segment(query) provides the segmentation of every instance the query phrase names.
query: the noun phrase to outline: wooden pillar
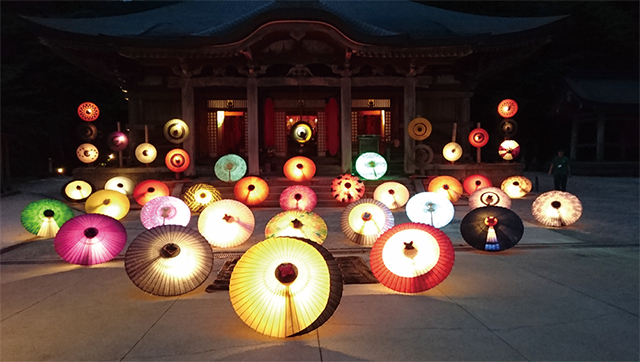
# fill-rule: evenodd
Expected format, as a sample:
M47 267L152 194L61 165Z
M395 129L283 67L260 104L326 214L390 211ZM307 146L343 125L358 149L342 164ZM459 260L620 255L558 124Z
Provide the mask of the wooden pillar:
M576 116L572 120L571 137L570 154L569 156L571 160L575 160L577 159L577 155L578 133L579 121Z
M405 157L404 162L404 173L411 174L415 172L415 165L407 161L406 155L410 154L415 143L413 139L411 139L407 131L409 123L415 118L416 100L415 81L417 80L413 77L407 77L404 87L404 153Z
M248 138L247 152L248 158L248 175L259 175L259 133L258 110L258 90L256 78L249 78L247 84L247 106L248 128L247 126Z
M597 119L597 133L596 156L596 161L604 161L604 147L605 139L604 141L605 124L605 120L604 116L602 112L599 112Z
M340 123L341 129L341 150L342 160L341 164L343 173L352 173L352 154L351 131L351 77L342 77L341 80L341 119Z
M463 96L460 101L461 104L460 117L458 121L458 132L460 136L460 142L456 141L460 144L463 150L463 155L467 155L464 157L470 161L472 160L471 149L469 142L467 142L472 126L470 115L470 97Z
M191 79L186 77L182 79L181 86L181 94L182 98L181 102L182 108L182 119L189 128L190 134L183 143L183 148L188 154L190 158L190 163L188 167L184 172L184 176L194 176L195 174L196 155L195 148L195 135L196 131L194 105L194 91L191 83Z

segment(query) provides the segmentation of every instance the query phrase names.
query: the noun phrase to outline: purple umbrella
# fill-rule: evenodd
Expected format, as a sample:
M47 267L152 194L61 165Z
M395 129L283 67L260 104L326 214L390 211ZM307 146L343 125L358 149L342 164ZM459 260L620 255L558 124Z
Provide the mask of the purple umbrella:
M70 263L82 265L93 265L103 263L112 259L122 251L127 241L127 234L125 228L122 223L112 217L100 214L83 214L75 217L63 224L54 240L54 246L57 253L65 260Z

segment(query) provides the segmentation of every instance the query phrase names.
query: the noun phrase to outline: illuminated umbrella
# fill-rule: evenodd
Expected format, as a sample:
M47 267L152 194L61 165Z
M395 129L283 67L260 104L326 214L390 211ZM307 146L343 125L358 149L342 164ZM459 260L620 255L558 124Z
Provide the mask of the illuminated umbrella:
M85 121L90 122L94 121L98 118L100 113L98 106L91 102L84 102L78 107L77 112L79 117Z
M183 120L179 119L173 119L164 124L164 134L167 140L175 144L181 143L185 141L189 135L189 128L187 124Z
M441 228L450 223L453 219L455 212L453 204L442 194L433 192L420 192L411 197L407 203L406 208L406 212L408 217L411 221L431 225L437 228Z
M340 202L349 203L359 200L365 194L365 184L356 176L348 174L343 174L333 180L331 186L331 191L334 198Z
M148 202L153 199L157 197L164 196L169 196L170 193L168 188L163 182L156 180L146 180L137 184L133 192L133 196L136 201L139 205L144 206Z
M86 123L86 122L78 125L76 129L78 135L82 140L87 142L91 141L97 137L98 133L97 127L90 123Z
M356 201L348 205L343 211L341 215L341 228L344 234L351 240L361 245L371 246L382 233L394 226L395 221L390 209L380 202L374 199L367 198Z
M60 228L65 222L74 217L74 213L70 207L60 201L51 199L43 199L29 203L24 209L21 214L21 222L26 230L35 235L46 238L54 237L58 232Z
M472 130L469 135L469 141L472 146L477 148L485 146L488 142L489 138L488 132L485 130L481 128L477 128L473 130Z
M410 197L410 193L406 186L400 183L392 181L390 181L379 185L374 191L373 196L374 199L381 202L391 210L399 208L405 205Z
M178 198L170 196L162 196L153 199L146 203L141 210L140 217L143 226L148 229L163 225L176 225L187 226L191 218L191 214L188 206L183 201Z
M312 211L317 203L317 195L311 188L301 185L295 185L286 188L281 194L279 201L280 207L284 210L291 210Z
M84 163L91 163L97 160L99 153L98 149L93 145L89 143L84 143L77 147L76 154L79 160Z
M186 190L182 196L182 199L187 205L192 212L199 213L206 207L212 203L222 199L221 193L213 186L205 183L198 183L193 185Z
M85 214L76 216L65 223L60 229L54 241L54 246L57 253L66 261L70 263L82 265L94 265L106 262L111 260L123 250L127 240L127 233L125 228L121 222L107 215L95 214Z
M367 152L360 155L356 160L355 166L357 171L364 179L371 180L375 180L379 179L384 176L387 171L387 163L384 157L374 152Z
M316 170L316 166L314 162L310 159L306 157L302 156L296 156L291 158L287 161L283 167L284 175L289 179L293 181L299 182L304 181L311 180L315 174Z
M518 156L520 150L520 146L516 141L512 140L505 140L500 144L498 152L503 159L508 161L513 159Z
M268 221L265 230L265 238L276 237L295 237L307 239L322 245L328 234L327 226L323 219L318 215L312 212L295 210L280 212Z
M144 164L148 164L154 161L157 156L157 152L156 147L149 143L140 143L136 148L135 153L136 159L140 162Z
M130 179L124 176L117 176L108 180L105 184L104 189L117 191L125 195L132 195L134 190L135 186L134 182Z
M221 157L215 164L214 169L216 176L219 179L226 182L234 182L239 180L245 175L247 168L245 161L240 156L233 154L229 154Z
M420 141L428 138L432 131L432 125L428 120L424 118L419 117L414 119L410 122L408 126L407 131L409 135L412 139Z
M523 176L511 176L504 180L501 185L501 189L507 193L511 198L520 198L524 196L532 190L532 184L530 180Z
M101 214L106 215L118 220L122 219L129 212L130 206L130 202L126 195L114 190L99 190L91 195L85 202L85 212L90 213Z
M477 174L466 177L463 183L463 188L467 194L471 194L475 191L482 188L487 187L491 187L492 185L491 181L487 177Z
M256 205L262 203L267 197L269 192L269 188L266 182L261 178L254 176L249 176L243 178L237 182L234 188L235 198L247 205Z
M331 317L341 300L343 285L342 274L337 262L325 248L314 242L285 237L268 238L253 246L245 252L235 266L230 278L229 293L233 308L242 321L257 332L268 336L283 338L309 333L319 327Z
M302 122L298 122L292 126L291 131L291 135L294 140L299 143L303 144L307 142L312 138L313 132L309 124Z
M443 148L443 152L442 150L443 156L444 158L449 161L454 162L460 159L463 153L462 147L457 143L455 142L448 142Z
M224 199L213 203L206 207L202 212L198 221L198 229L200 232L212 246L224 248L235 247L246 241L251 235L254 229L255 223L255 219L253 214L249 208L239 201Z
M452 202L456 202L461 196L463 191L463 188L459 181L453 177L449 176L438 176L431 181L428 186L428 192L434 192L439 193L443 195Z
M504 136L508 138L515 135L517 133L518 129L518 125L515 119L503 119L500 124L499 126L499 130L504 134Z
M582 211L582 204L576 196L567 192L554 190L546 192L538 196L534 201L532 205L532 213L535 219L540 223L546 226L556 227L567 226L573 224L581 217Z
M80 202L85 200L93 193L94 189L93 185L86 181L78 179L70 181L63 186L62 190L62 194L67 200L76 202Z
M127 148L128 144L128 138L123 132L117 131L109 134L107 138L107 143L109 148L114 151L122 151Z
M504 99L504 100L500 102L497 108L498 114L503 117L505 118L509 118L514 116L517 112L518 111L518 107L517 102L511 99Z
M196 230L178 225L164 225L144 231L133 240L125 254L125 269L132 282L139 288L148 293L160 296L174 296L187 293L197 288L208 278L213 266L213 253L209 244Z
M510 197L503 191L499 188L495 187L486 187L473 192L469 197L469 206L472 210L480 207L491 206L497 206L506 208L510 209L512 203Z
M185 171L188 167L190 163L190 159L188 154L185 150L176 148L169 151L165 158L165 163L169 170L173 172L181 172Z
M370 263L373 274L382 284L391 289L403 293L419 293L435 287L448 277L453 267L455 258L453 246L448 236L443 232L432 226L419 223L404 223L393 227L380 236L373 246L370 255Z
M494 206L488 206L475 209L469 212L462 220L460 226L460 231L463 238L469 245L479 250L490 251L500 251L508 249L512 247L518 243L522 237L524 230L523 224L519 216L514 212L505 208Z

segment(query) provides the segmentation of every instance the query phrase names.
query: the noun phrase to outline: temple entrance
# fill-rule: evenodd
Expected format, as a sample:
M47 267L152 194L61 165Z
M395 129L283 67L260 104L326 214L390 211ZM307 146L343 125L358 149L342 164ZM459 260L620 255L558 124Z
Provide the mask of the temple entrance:
M300 155L309 156L313 156L317 155L318 149L318 119L317 115L299 115L286 114L287 151L287 155L290 157Z
M385 150L385 144L389 137L389 123L384 110L366 110L362 111L357 111L357 122L356 129L357 131L354 137L358 139L359 145L359 151L371 151L384 154Z
M217 127L217 138L218 140L217 151L219 155L233 154L244 155L246 147L245 142L245 116L244 112L231 112L226 111L222 112L218 112Z

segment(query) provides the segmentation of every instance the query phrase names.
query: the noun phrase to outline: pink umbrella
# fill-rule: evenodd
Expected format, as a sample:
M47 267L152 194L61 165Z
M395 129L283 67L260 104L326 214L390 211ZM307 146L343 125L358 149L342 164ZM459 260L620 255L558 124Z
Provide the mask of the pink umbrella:
M125 228L122 223L112 217L100 214L85 214L74 217L63 224L54 240L54 246L57 253L65 260L70 263L82 265L93 265L103 263L112 259L122 251L127 241L127 234Z
M317 195L311 188L301 185L295 185L287 188L281 193L279 201L281 208L286 211L293 210L308 211L312 211L317 203Z
M153 199L146 203L141 210L140 217L142 224L148 229L163 225L176 225L187 226L191 217L191 213L189 207L181 199L171 196L162 196Z

